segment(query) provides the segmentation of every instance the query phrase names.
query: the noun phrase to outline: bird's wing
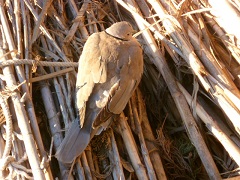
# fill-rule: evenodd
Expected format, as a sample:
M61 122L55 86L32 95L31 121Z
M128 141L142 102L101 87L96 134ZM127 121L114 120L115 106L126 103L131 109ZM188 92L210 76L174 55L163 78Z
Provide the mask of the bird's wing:
M95 89L106 81L107 76L106 67L106 63L103 59L101 55L101 48L100 46L103 41L102 37L100 33L94 33L89 37L84 46L79 62L77 82L76 83L77 91L76 95L77 101L77 107L79 111L80 119L80 129L79 127L78 120L75 120L71 125L64 139L56 152L55 157L59 160L65 163L71 163L75 157L79 155L87 146L90 140L90 134L92 127L92 122L95 118L96 114L93 110L90 112L87 107L91 103L89 102L95 103L95 98L101 96L94 91ZM84 116L86 112L86 117Z
M115 114L120 114L124 109L127 103L132 95L134 90L135 90L139 83L143 72L143 59L142 50L140 46L141 45L137 46L131 46L128 50L128 57L121 57L126 59L127 60L123 65L120 71L120 79L119 86L114 93L108 105L108 107L109 111Z
M93 33L88 39L84 46L82 54L79 61L78 74L76 85L77 89L77 95L76 93L77 102L77 106L79 110L80 116L80 126L82 127L85 117L85 113L86 103L94 87L95 83L104 83L106 80L107 75L106 68L106 62L102 59L99 45L99 41L101 41L99 33Z
M124 46L124 49L123 49L119 51L125 52L124 54L120 54L119 59L117 64L120 66L117 70L120 69L119 73L115 72L118 77L116 82L111 88L109 92L109 100L106 105L106 106L103 110L111 113L112 114L120 114L124 109L126 105L140 81L142 73L143 73L143 59L142 50L140 46ZM107 118L97 118L94 122L93 127L95 128L101 125L106 119ZM101 116L102 113L107 114L106 112L101 112L101 114L99 113ZM107 72L110 73L112 72Z

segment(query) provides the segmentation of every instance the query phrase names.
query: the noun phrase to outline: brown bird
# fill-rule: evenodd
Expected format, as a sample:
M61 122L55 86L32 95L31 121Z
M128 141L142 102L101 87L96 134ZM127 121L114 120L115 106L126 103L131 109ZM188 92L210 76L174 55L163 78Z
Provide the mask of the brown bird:
M60 161L64 163L70 163L84 151L93 136L100 133L108 124L110 117L121 113L124 109L126 105L140 81L143 71L143 59L141 46L137 40L132 37L133 29L131 25L127 22L124 21L113 24L112 26L101 32L92 34L86 42L79 61L78 74L76 86L77 90L77 105L80 117L80 121L75 120L72 124L59 148L58 148L55 156Z

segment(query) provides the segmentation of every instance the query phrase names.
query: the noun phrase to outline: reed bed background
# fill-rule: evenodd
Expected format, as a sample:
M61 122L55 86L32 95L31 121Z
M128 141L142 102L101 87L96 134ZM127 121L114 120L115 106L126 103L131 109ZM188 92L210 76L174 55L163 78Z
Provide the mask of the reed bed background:
M79 1L75 0L0 0L0 116L0 179L7 179L108 179L152 179L239 179L240 153L240 33L240 4L238 0L111 0L94 1L86 0ZM135 35L141 44L144 52L144 72L141 83L122 114L113 122L109 128L98 136L94 137L88 147L80 157L76 159L74 166L69 167L57 161L54 157L55 151L60 144L70 124L77 116L77 110L75 104L75 84L77 76L78 60L85 42L92 33L102 31L115 22L124 20L130 22L139 33Z

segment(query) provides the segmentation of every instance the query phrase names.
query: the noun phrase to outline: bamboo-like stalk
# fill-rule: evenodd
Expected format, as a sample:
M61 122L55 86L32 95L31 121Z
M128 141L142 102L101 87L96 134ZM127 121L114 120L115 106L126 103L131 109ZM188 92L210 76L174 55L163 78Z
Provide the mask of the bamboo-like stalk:
M239 95L239 91L237 87L235 86L234 82L230 79L229 75L224 72L225 71L221 69L218 64L212 56L208 51L206 47L205 47L203 43L199 42L198 38L191 30L191 28L188 28L188 34L192 42L193 47L194 45L195 51L204 63L206 67L208 67L212 75L216 78L218 86L221 87L222 85L223 92L224 90L227 97L233 104L233 106L236 106L239 110L239 100L240 102ZM218 91L218 93L221 93L221 91ZM227 94L230 92L231 92L231 94ZM200 43L200 48L199 46Z
M28 155L31 168L34 169L33 173L34 177L38 177L40 179L44 179L43 173L41 168L40 167L40 162L38 157L37 152L35 145L34 139L30 129L29 120L27 117L27 115L24 107L20 99L21 99L20 94L16 92L13 92L11 97L14 104L14 107L18 116L17 115L18 120L18 124L22 134L26 150L26 151ZM5 67L4 69L3 67L3 72L4 76L8 79L7 84L7 86L9 86L13 87L15 85L16 87L16 81L11 68L7 67ZM0 53L3 54L4 54L4 50L3 52L1 48Z
M203 107L201 107L197 102L196 107L196 111L198 115L202 120L205 124L209 131L213 133L213 134L220 142L225 148L236 163L240 166L240 158L239 160L240 154L240 148L235 144L230 139L222 130L214 120L211 116L210 117L206 111L205 111ZM188 93L180 83L178 83L178 87L179 87L181 91L184 95L190 107L192 100L191 95Z
M41 89L41 93L44 105L47 115L49 122L50 129L54 142L54 148L57 149L61 143L61 142L63 138L61 132L60 121L58 116L59 116L56 110L53 98L52 99L52 95L48 85L47 86L46 82L40 82ZM61 163L59 163L59 165L61 172L62 177L64 177L64 172L66 171L66 167Z
M36 142L40 151L40 153L43 159L47 159L46 154L41 137L39 129L37 123L35 112L33 106L32 99L31 101L30 93L26 84L25 83L22 87L23 92L26 94L27 98L25 104L26 102L26 110L27 110L32 127L34 136L36 140ZM16 15L16 21L17 43L18 53L16 57L18 58L22 58L23 51L21 50L23 49L21 41L22 39L21 30L20 7L20 3L19 1L15 1L14 3L15 7L14 6L14 11ZM16 66L17 74L20 81L21 82L25 81L25 77L22 69L20 66ZM52 177L50 169L48 169L48 173L45 174L47 179L52 179ZM11 44L10 49L13 48L14 50L14 44L15 43L11 42L12 46Z
M209 24L210 24L212 28L218 35L221 39L224 44L229 50L233 56L236 60L237 63L240 64L240 53L238 49L231 40L225 33L222 28L218 25L214 19L214 17L209 15L210 14L203 14L204 17L208 23Z
M235 109L231 107L231 102L229 102L229 98L225 97L227 96L218 95L219 91L222 88L218 88L216 84L209 79L209 74L196 55L193 50L192 47L188 41L180 34L180 30L177 28L173 28L176 26L173 22L175 21L173 17L171 17L172 19L165 18L167 14L166 13L164 9L160 3L156 1L149 0L149 2L155 10L158 15L160 18L164 18L163 20L163 24L168 33L173 39L176 43L181 49L185 59L192 69L192 70L198 78L201 83L205 89L206 91L210 91L213 95L215 100L226 114L234 125L237 132L239 133L240 128L240 124L234 120L237 119L235 118L240 119L240 114L238 110L233 110ZM237 97L240 97L238 92L240 91L236 90L237 94ZM215 88L210 87L215 85ZM209 83L208 81L210 81L210 85ZM230 111L228 111L229 109L230 108Z
M143 133L142 131L140 119L141 115L138 115L136 97L136 92L132 97L130 102L131 102L133 108L132 109L135 122L136 128L137 133L139 138L141 150L142 154L145 164L147 170L148 176L150 180L154 180L157 179L156 176L155 172L153 168L153 166L150 160L149 153L147 148L146 143L144 139Z
M46 80L53 78L56 78L57 76L61 76L69 72L74 71L74 68L67 68L62 70L54 72L53 72L49 74L36 77L32 78L31 78L29 82L32 83L41 81Z
M69 4L71 11L73 15L73 17L77 18L78 14L76 13L78 12L75 2L73 0L69 0ZM86 27L85 27L83 22L80 21L79 24L79 29L81 33L82 37L84 37L84 38L88 37L88 33ZM83 9L79 10L80 16L82 11L83 12L84 12L86 7L84 6L83 5ZM72 33L74 32L74 28L71 32ZM68 42L67 39L66 42ZM77 28L77 23L76 26ZM86 3L85 5L87 5Z
M166 180L167 179L162 162L159 153L157 152L157 148L155 145L155 138L154 136L148 119L145 105L143 101L143 97L140 90L138 89L137 88L136 94L137 94L139 110L140 108L142 113L141 115L142 123L141 123L144 139L146 140L146 144L151 160L152 163L158 179Z
M46 156L46 152L45 152L43 144L40 133L37 123L37 121L35 113L28 88L27 85L28 84L24 84L23 83L22 88L23 93L25 93L27 97L25 101L25 105L28 115L29 118L31 122L31 124L33 131L34 136L36 140L36 142L40 151L41 156L45 159L47 159ZM20 34L20 19L17 17L16 18L16 24L17 36L18 52L16 56L18 59L18 57L22 58L22 52L21 39L22 39ZM17 73L18 78L21 83L25 81L25 78L24 73L21 66L15 66ZM20 6L19 2L16 2L15 5L17 7L14 7L16 13L20 11ZM11 49L15 49L13 40L12 42L10 37L8 43L10 44L9 47ZM50 177L49 177L51 180L51 172L49 172ZM18 16L20 15L18 14L15 15ZM15 55L12 56L15 57Z
M81 158L81 162L83 166L85 177L86 175L86 179L92 179L92 176L90 168L88 164L88 162L86 157L85 150L82 154L80 160Z
M130 129L126 121L126 118L124 114L122 113L121 112L119 122L120 128L120 132L127 150L129 157L131 160L132 165L139 180L140 179L148 179L148 177L145 169L143 165L140 160L140 158L137 151L135 142L132 134L131 133Z
M98 158L96 154L94 153L93 152L93 156L94 164L95 172L99 174L100 172L100 170L98 162Z
M70 121L69 115L67 111L66 105L62 90L58 81L57 78L53 78L53 84L55 89L59 104L61 107L60 109L63 120L66 127L69 127ZM52 71L54 71L53 68L50 68L50 71L54 72Z
M76 165L78 174L78 178L81 180L85 180L85 176L83 166L82 168L82 164L80 160L80 157L78 157L76 161Z
M240 15L239 10L235 9L231 3L229 1L225 0L219 0L217 4L214 0L208 0L209 5L212 7L211 14L213 14L215 19L221 27L223 27L227 34L231 36L232 35L236 37L237 41L237 46L240 47L240 32L237 30L240 29L240 24L235 22L240 22ZM223 12L225 13L222 13Z
M226 69L225 71L223 66L222 68L219 63L213 56L209 50L200 38L199 39L200 34L197 34L196 29L194 33L193 29L190 27L185 27L187 28L186 31L188 33L188 37L190 38L191 43L193 46L196 53L206 68L211 74L213 76L217 79L219 83L224 85L227 89L232 91L239 99L240 96L239 91L232 80L228 74L226 74ZM165 5L167 9L172 9L173 12L174 10L174 14L176 14L176 10L174 8L170 7L167 5ZM188 16L190 22L193 21L194 18L189 15ZM206 34L204 38L205 40L209 39ZM203 23L201 18L198 18L200 22L201 21ZM196 22L192 22L192 24L196 25ZM203 28L201 29L205 29L207 28ZM208 45L209 47L209 43L207 43ZM207 33L202 33L205 34Z
M40 13L35 25L34 29L33 30L33 34L31 40L31 44L33 44L36 40L39 33L40 28L39 30L41 24L43 23L44 19L44 18L46 15L48 9L52 2L52 0L48 0L50 1L45 1L42 9L41 13Z
M67 87L65 85L64 80L62 76L58 76L58 80L60 84L63 94L64 100L66 104L67 113L70 115L68 115L71 122L72 122L76 119L75 118L72 106L70 101L71 100L67 98L68 96L67 91ZM60 71L60 68L58 67L54 68L57 70L55 71Z
M23 105L20 100L20 94L16 92L13 92L11 97L13 102L14 102L14 107L16 111L18 114L17 119L18 117L18 123L21 130L21 132L23 136L27 154L28 154L30 166L34 169L33 174L33 176L40 179L44 179L43 171L41 170L40 165L40 164L33 138L28 121L27 115ZM10 50L11 50L15 49L12 38L9 33L10 31L9 26L7 22L5 13L2 5L0 6L1 22L3 26L4 34L8 43ZM9 80L7 82L6 80L7 86L11 87L16 86L16 81L11 68L7 67L5 67L4 69L3 67L3 72L4 76ZM3 56L4 52L1 46L1 52L0 52ZM0 4L3 4L3 1L1 0Z
M18 125L16 114L14 111L14 107L13 103L9 103L10 111L11 113L12 111L13 127L14 131L13 142L12 150L13 154L17 154L18 156L15 158L18 160L20 160L26 153L24 146L23 138L20 136L18 135L22 132L21 131ZM25 165L28 163L24 163Z
M51 35L45 26L41 24L40 27L40 29L45 36L46 34L46 36L49 40L49 41L61 57L65 62L69 62L69 60L66 56L62 51L55 41L52 37ZM24 1L26 5L29 9L29 10L32 14L36 22L37 21L38 21L39 16L38 15L36 11L34 9L29 1L30 0L24 0Z
M83 27L83 24L82 19L85 17L83 16L86 10L87 10L88 4L91 2L87 0L84 0L84 2L76 17L72 26L69 31L67 36L65 37L64 41L65 43L69 43L72 39L75 33L79 26L82 27ZM87 30L85 28L84 31L85 33L82 34L86 34L84 36L89 33L85 31Z
M22 52L23 47L21 42L22 38L21 27L21 23L20 8L20 1L18 1L14 0L14 10L16 25L16 33L17 45L18 55L17 53L18 58L22 58L23 54L22 55L23 50Z
M110 133L112 154L112 158L114 163L113 172L113 176L114 180L121 179L121 180L125 180L125 178L122 166L120 157L117 146L113 131L111 130L113 129L110 129Z
M92 176L93 180L97 180L97 179L93 174L92 172L94 171L95 172L94 164L92 156L92 151L91 146L88 146L85 151L86 156L89 166Z
M21 0L21 9L23 28L23 33L24 39L23 37L24 47L24 54L26 59L27 57L27 59L32 57L30 53L32 48L31 47L29 44L30 44L30 36L27 35L30 34L31 34L30 21L30 19L29 14L27 9L25 9L25 5L23 0ZM30 66L26 65L28 66L25 66L25 75L27 82L30 78L31 76L30 69L29 71L30 67ZM31 84L30 86L30 93L31 91Z

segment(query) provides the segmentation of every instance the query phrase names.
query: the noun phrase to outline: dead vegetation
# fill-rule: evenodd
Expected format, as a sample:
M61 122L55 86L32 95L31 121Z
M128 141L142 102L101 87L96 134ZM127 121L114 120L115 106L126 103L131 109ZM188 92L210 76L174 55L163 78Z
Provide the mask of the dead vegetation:
M70 178L83 179L218 179L239 176L240 156L240 48L240 6L238 0L168 0L135 0L84 1L64 0L49 1L11 0L0 0L0 105L0 175L1 179L65 179ZM115 119L110 128L100 135L94 137L89 146L71 168L57 161L54 157L55 150L60 144L70 124L78 116L75 104L75 86L78 61L85 42L89 35L95 32L102 31L115 22L123 20L129 21L139 33L135 34L144 49L144 74L139 88L132 97L123 113Z

